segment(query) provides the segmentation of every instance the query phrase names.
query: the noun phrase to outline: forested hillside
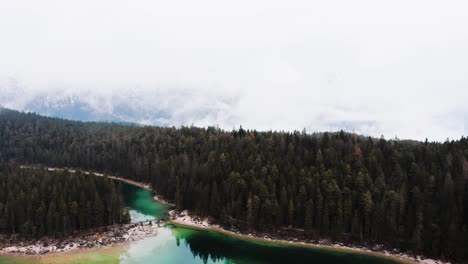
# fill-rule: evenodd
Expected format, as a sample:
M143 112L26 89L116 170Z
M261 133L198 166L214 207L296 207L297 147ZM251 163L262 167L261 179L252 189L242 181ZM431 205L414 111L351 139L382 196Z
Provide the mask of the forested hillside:
M468 260L468 140L464 138L444 143L414 142L366 138L343 132L318 134L249 131L242 129L228 132L213 128L183 127L179 129L173 128L124 126L115 124L75 122L4 110L0 114L0 160L22 163L39 163L51 166L67 166L110 173L153 184L158 191L176 203L177 207L191 209L200 214L212 216L224 224L247 229L272 230L281 227L303 228L309 237L330 237L335 239L376 242L404 249L410 249L431 256Z
M60 237L70 235L75 231L121 223L128 223L130 219L127 211L124 206L123 201L112 180L105 178L88 175L78 172L72 174L66 171L53 172L43 169L27 169L9 164L0 164L0 233L13 234L21 234L26 237L38 238L46 235Z

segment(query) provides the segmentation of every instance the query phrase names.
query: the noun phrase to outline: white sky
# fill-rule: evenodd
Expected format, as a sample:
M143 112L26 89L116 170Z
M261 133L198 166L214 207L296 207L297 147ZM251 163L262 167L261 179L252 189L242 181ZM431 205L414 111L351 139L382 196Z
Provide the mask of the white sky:
M468 134L468 1L415 1L407 0L333 1L162 1L144 0L44 1L0 0L0 104L22 110L28 101L39 95L51 97L75 95L90 103L96 111L111 111L118 101L136 105L143 111L156 109L171 114L163 123L170 125L193 124L201 126L216 125L229 129L240 126L258 129L323 131L345 129L376 136L437 140L455 139ZM140 122L151 123L156 121L146 116Z

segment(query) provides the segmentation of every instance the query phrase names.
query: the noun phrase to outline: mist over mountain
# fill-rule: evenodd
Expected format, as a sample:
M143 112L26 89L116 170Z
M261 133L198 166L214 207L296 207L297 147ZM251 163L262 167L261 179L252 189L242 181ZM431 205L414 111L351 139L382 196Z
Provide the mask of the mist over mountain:
M28 111L43 114L48 116L57 117L74 120L87 121L125 122L145 122L144 116L150 116L155 119L151 124L156 125L164 125L158 119L168 115L164 113L149 113L140 109L133 109L125 104L119 104L114 106L108 111L102 111L95 108L92 104L81 98L76 96L74 97L68 97L48 100L48 98L40 97L29 102L24 108Z
M232 98L214 97L206 96L202 102L186 91L173 92L163 91L149 92L136 89L129 89L116 93L99 92L87 90L63 90L51 92L45 91L33 91L17 86L11 85L0 87L0 105L7 108L67 119L83 121L97 121L133 123L143 125L176 126L191 124L195 122L204 125L210 125L217 124L225 116L230 114L226 112L227 107L234 102Z
M76 4L46 0L42 3L10 1L0 8L0 30L3 42L0 51L0 104L8 108L82 120L107 120L171 126L191 125L200 126L219 126L228 130L241 126L262 131L278 130L336 131L340 129L376 137L445 141L446 137L454 140L468 134L468 81L466 77L468 70L468 40L466 4L442 5L436 2L418 1L413 2L399 1L384 5L370 1L346 2L341 3L300 1L293 3L278 1L247 2L225 5L216 1L175 3L139 1L130 8L127 1L103 1Z
M9 0L0 3L0 263L24 263L36 261L52 262L74 262L68 255L57 261L54 254L72 249L81 262L91 253L91 262L107 261L108 246L125 241L128 247L111 250L110 262L153 263L234 263L375 263L392 262L439 263L468 261L468 26L468 1L384 1L362 0L307 1L243 0L233 2L210 0L193 1L103 0L96 1ZM268 244L289 241L289 246L252 245L244 240L269 238ZM224 235L191 229L234 232L231 244ZM119 183L113 190L114 180L127 182L133 190L129 192ZM89 173L100 177L99 181L80 179ZM322 257L320 246L330 253L330 262ZM195 242L184 240L184 236L196 237ZM80 249L95 247L100 247L86 253ZM171 226L183 225L184 232ZM359 252L373 259L360 258Z
M297 97L297 102L292 103L288 97L278 98L271 91L262 95L244 91L233 92L192 89L150 89L146 88L96 89L59 88L55 89L32 89L13 80L7 82L0 82L0 106L21 111L32 112L48 116L84 121L99 121L164 126L186 126L193 125L201 127L216 126L229 130L241 126L262 131L274 130L281 131L305 130L312 132L337 131L341 130L376 137L411 139L423 141L427 138L431 141L444 141L448 138L455 139L468 133L468 120L464 117L468 114L463 107L447 108L443 111L438 112L433 109L419 108L422 113L406 113L403 108L395 111L379 106L380 110L366 111L374 106L356 107L349 105L328 105L325 101L320 104L307 104L307 97Z

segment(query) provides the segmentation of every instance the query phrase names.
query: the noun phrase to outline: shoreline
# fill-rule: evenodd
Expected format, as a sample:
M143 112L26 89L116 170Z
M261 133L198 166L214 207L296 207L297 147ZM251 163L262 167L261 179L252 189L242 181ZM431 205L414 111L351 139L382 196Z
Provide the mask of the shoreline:
M157 235L158 225L154 223L145 225L132 223L130 224L103 227L100 232L95 230L90 230L82 234L67 237L60 239L53 239L45 237L38 239L18 241L11 243L4 240L13 240L17 238L5 235L0 242L0 256L45 256L97 249L102 248L110 248L115 246L128 244L129 242L141 240L153 236Z
M377 257L389 259L401 263L447 264L451 262L445 262L440 260L436 260L419 256L413 257L403 253L397 254L386 251L387 250L378 251L367 248L353 247L335 243L336 244L326 243L328 244L314 243L297 240L288 240L255 235L256 234L245 234L227 230L219 225L214 225L209 222L208 218L204 218L203 220L195 220L195 217L189 216L188 211L184 210L181 214L176 214L174 209L169 212L170 219L167 223L171 223L176 226L193 229L216 232L233 237L250 241L267 243L279 245L328 250L335 251L339 251L349 253L371 255Z
M91 230L84 231L83 233L58 239L54 239L46 237L28 240L18 236L22 241L15 243L5 242L14 238L15 235L0 235L0 256L14 257L19 256L39 257L44 256L51 256L51 255L93 250L123 246L130 242L144 239L152 236L157 235L158 224L153 223L144 225L133 223L119 225L105 226ZM111 179L121 181L144 189L153 192L153 190L150 185L116 176L90 171L79 170L87 175L93 175L103 177L107 177ZM71 173L75 173L77 169L66 168L44 167L47 171L67 171ZM172 205L172 204L157 196L152 198L161 203ZM20 168L29 169L36 169L40 166L26 166L24 165Z
M196 221L193 217L189 215L187 210L183 211L185 214L181 216L174 215L175 210L169 210L169 220L165 223L171 223L177 226L194 229L212 231L224 234L229 236L252 241L263 242L281 245L312 248L346 252L358 254L365 254L393 260L402 263L446 264L451 263L440 260L436 260L419 256L412 256L402 253L393 253L386 250L379 251L367 248L348 246L338 243L332 244L328 240L321 240L325 243L312 243L307 241L278 239L279 238L271 238L264 236L260 236L253 234L245 234L231 231L225 229L219 225L212 225L206 217L203 221ZM79 170L86 174L93 174L97 176L106 177L117 180L142 188L151 192L155 192L150 184L143 183L117 176L109 175L98 172ZM153 200L163 204L175 207L174 204L166 200L161 195L154 195ZM50 171L68 171L74 173L77 169L44 167ZM110 244L109 247L130 242L131 241L124 241L126 242ZM22 166L22 168L37 168L37 166ZM90 250L86 248L81 248L78 250ZM67 253L72 251L65 251L57 253ZM0 248L0 255L3 255L2 251ZM47 255L52 254L56 253L47 253Z
M78 170L82 172L87 175L94 175L102 177L107 177L111 179L120 181L132 185L142 188L151 192L155 192L154 191L150 184L136 181L118 176L110 175L108 174L91 171L82 170L70 168L43 167L47 170L50 171L67 171L73 173L74 173ZM160 195L154 195L153 199L163 204L175 207L175 204L172 203L166 200ZM28 166L22 165L24 166L20 166L21 168L30 169L36 169L40 166Z

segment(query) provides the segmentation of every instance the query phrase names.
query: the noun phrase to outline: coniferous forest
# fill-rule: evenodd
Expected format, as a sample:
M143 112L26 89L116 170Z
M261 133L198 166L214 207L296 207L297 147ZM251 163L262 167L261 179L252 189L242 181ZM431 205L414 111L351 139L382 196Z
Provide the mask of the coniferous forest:
M339 240L378 243L439 258L468 259L468 138L440 143L378 139L342 132L333 133L279 132L260 132L241 129L225 131L212 127L207 128L185 127L178 128L133 126L105 123L88 123L51 118L4 109L0 113L0 160L25 164L42 164L48 166L71 167L110 173L138 181L151 183L166 198L173 200L179 209L189 209L199 214L213 217L226 226L230 225L247 230L298 230L311 238L327 237ZM45 199L43 192L55 193L41 189L59 185L47 210L54 205L51 215L60 216L64 204L69 205L70 198L59 192L67 182L51 175L46 176L46 185L36 177L24 182L15 180L21 173L14 174L3 180L2 189L14 190L16 184L29 184L37 187L37 196ZM96 198L107 209L106 199L91 192L83 194L95 215ZM66 228L47 226L48 213L44 210L45 227L34 232L65 232ZM2 201L15 200L18 204L22 196L6 194L0 193L4 213L11 209ZM26 227L15 225L7 227L12 232ZM77 190L72 196L79 200L83 195ZM96 189L105 187L95 182ZM74 228L81 228L81 223L75 223ZM96 221L83 224L98 225ZM75 189L90 191L84 187ZM53 220L54 225L61 221Z
M65 171L52 172L45 169L29 169L9 164L0 164L0 233L15 234L20 234L25 237L38 238L43 236L62 237L73 234L77 231L87 230L93 228L121 223L128 223L130 219L120 194L111 179L89 175L78 172L72 173Z

